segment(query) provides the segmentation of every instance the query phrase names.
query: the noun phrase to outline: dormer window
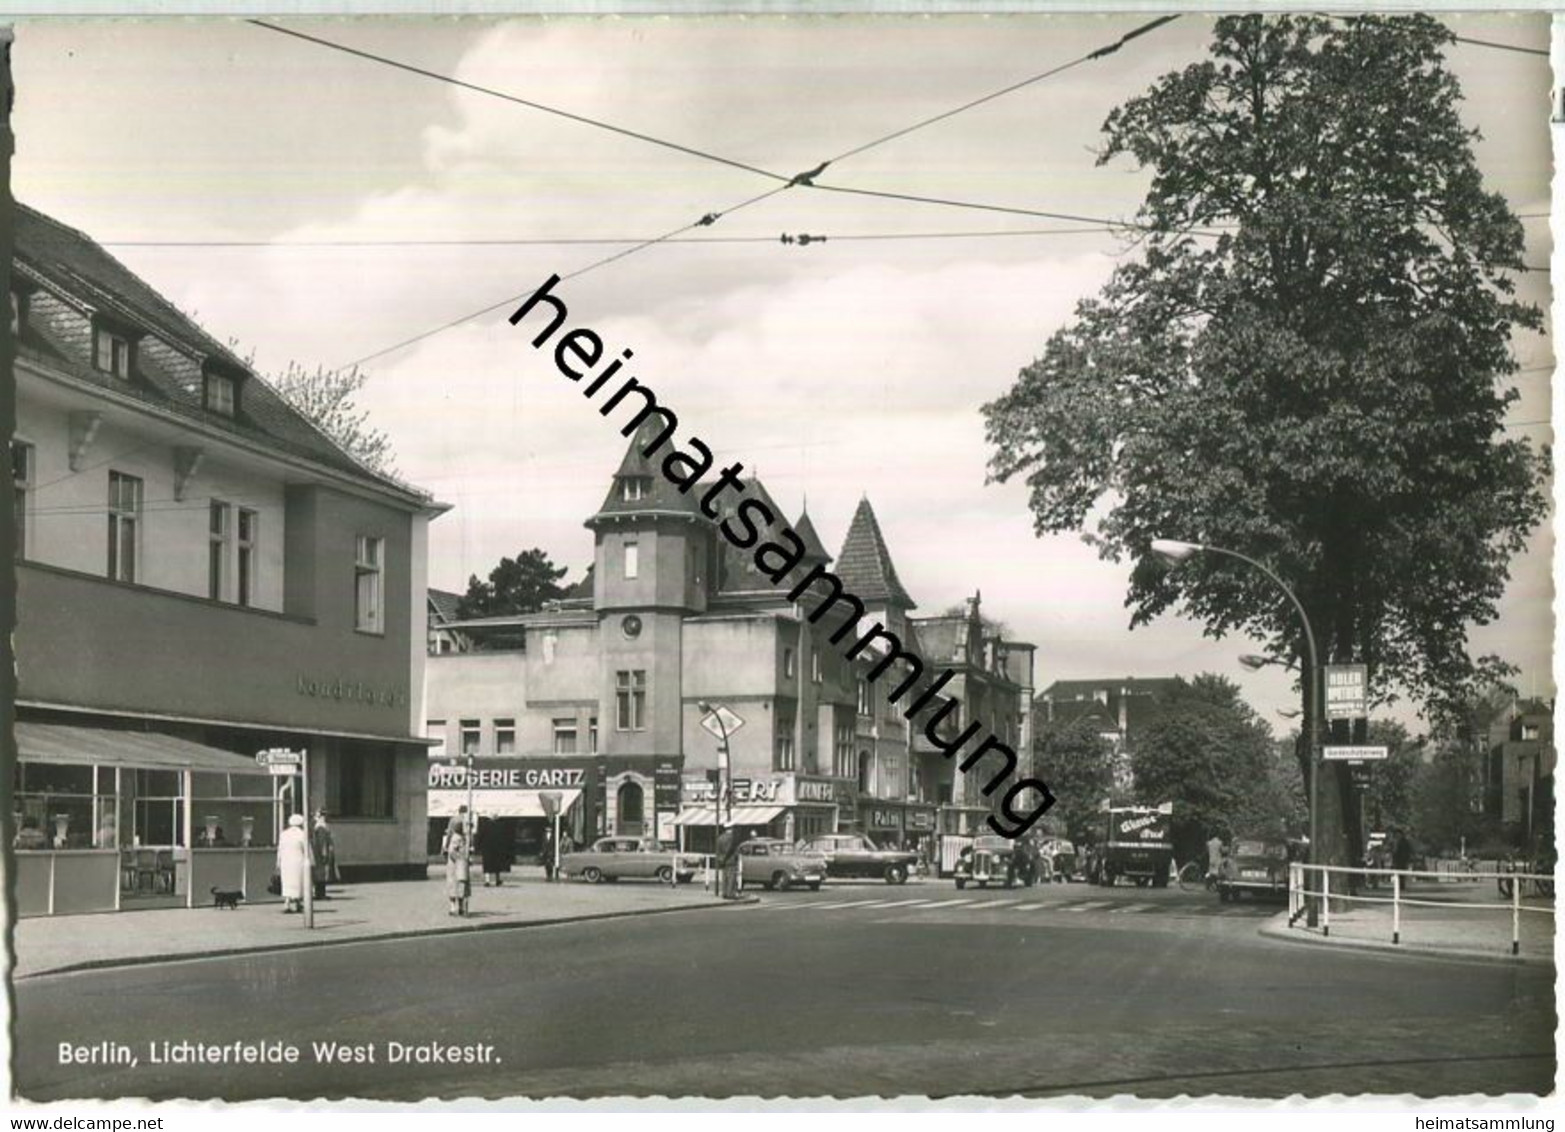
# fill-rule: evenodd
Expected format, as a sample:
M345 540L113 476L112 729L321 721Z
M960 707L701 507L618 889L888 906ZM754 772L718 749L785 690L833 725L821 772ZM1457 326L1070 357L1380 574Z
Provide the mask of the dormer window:
M204 405L207 410L230 417L236 416L238 383L230 376L214 372L207 372L204 381Z
M625 477L622 481L622 500L631 502L644 500L649 493L650 483L648 477Z
M124 380L129 380L132 366L132 341L128 336L101 326L95 330L93 363L95 368Z

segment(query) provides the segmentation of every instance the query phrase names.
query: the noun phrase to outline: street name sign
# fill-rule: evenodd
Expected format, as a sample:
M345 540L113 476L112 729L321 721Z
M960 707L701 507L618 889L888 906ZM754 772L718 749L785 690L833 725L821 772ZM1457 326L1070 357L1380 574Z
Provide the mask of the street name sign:
M1336 761L1383 760L1389 757L1389 748L1385 746L1325 746L1322 751L1322 759Z
M293 776L299 773L305 752L285 749L267 749L257 753L256 760L258 765L266 767L271 775L281 777Z
M1325 670L1325 715L1328 720L1368 718L1368 705L1367 667L1363 665L1326 665Z

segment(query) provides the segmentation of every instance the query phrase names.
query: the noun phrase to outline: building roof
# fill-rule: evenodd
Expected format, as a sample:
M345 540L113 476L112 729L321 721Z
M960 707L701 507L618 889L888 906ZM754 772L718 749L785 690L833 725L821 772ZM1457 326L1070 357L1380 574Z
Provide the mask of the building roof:
M1156 695L1166 691L1174 685L1177 677L1131 677L1127 676L1084 680L1062 680L1053 682L1039 694L1039 698L1058 700L1074 700L1079 695L1089 697L1097 691L1123 692L1130 695Z
M796 522L792 524L792 528L804 544L807 552L805 561L826 564L830 563L832 559L808 514L806 506Z
M19 344L23 357L30 349L70 375L273 447L293 456L306 458L404 494L427 500L427 495L356 460L289 404L246 363L85 234L18 202L13 212L17 277L34 282L82 311L152 336L186 359L189 371L183 376L143 351L131 382L102 373L80 358L81 345L55 339L42 320L30 320ZM232 417L205 409L199 374L211 364L243 381L237 413Z
M458 607L463 595L430 587L427 591L429 605L436 615L440 623L449 623L458 620Z
M855 512L838 558L835 572L841 579L845 588L866 602L884 601L910 609L916 608L916 604L900 582L872 507L866 497L861 500Z
M662 417L654 413L644 419L629 442L624 456L612 480L607 494L597 513L588 522L589 527L598 520L610 516L649 514L657 512L696 516L700 514L699 500L702 490L700 485L683 494L662 474L661 462L676 450L671 438L658 447L650 458L643 453L666 427ZM644 480L641 498L627 500L622 486L630 479Z

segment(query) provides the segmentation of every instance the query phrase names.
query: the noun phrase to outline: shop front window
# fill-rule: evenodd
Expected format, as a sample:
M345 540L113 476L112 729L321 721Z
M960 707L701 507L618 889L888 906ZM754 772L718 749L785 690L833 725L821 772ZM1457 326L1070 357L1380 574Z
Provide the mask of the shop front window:
M331 761L335 769L332 794L336 802L328 807L334 814L345 818L384 819L393 817L395 757L392 752L386 750L344 749Z
M13 811L14 830L13 847L18 850L113 848L117 843L113 769L68 764L18 763L13 780L15 785Z

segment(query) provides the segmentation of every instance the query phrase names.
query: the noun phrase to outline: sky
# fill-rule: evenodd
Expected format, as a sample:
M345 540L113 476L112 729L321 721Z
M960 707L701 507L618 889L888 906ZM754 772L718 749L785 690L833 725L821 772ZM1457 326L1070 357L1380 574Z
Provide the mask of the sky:
M511 298L630 246L496 241L646 240L722 212L694 238L744 242L659 243L559 285L572 319L636 358L633 368L724 461L741 460L796 517L803 504L834 553L861 497L872 501L904 584L927 615L981 592L984 612L1038 647L1036 681L1222 672L1282 734L1297 698L1286 673L1239 668L1260 641L1204 638L1198 623L1171 614L1131 633L1124 598L1130 564L1105 562L1075 534L1035 537L1022 485L988 485L980 405L1000 395L1132 247L1100 226L794 188L738 209L776 181L232 20L17 22L14 193L21 200L91 234L221 339L253 352L262 373L371 359L362 404L392 439L400 474L454 508L431 526L430 584L459 591L505 556L538 545L578 578L592 558L592 535L581 525L600 503L626 442L504 318ZM294 20L286 27L791 177L867 142L1109 44L1148 16L756 17ZM1132 217L1149 181L1126 157L1098 166L1102 122L1115 106L1206 54L1209 20L1187 15L1124 48L832 165L822 182L1097 218ZM1545 57L1461 44L1450 52L1487 184L1527 218L1528 263L1550 263L1549 69ZM1498 652L1521 666L1523 693L1552 694L1552 531L1543 528L1515 564L1497 623L1473 630L1474 652ZM1553 351L1548 335L1518 335L1515 422L1548 421ZM1547 48L1546 16L1451 16L1446 21L1465 37ZM384 348L492 305L498 309L385 355ZM1548 305L1548 273L1523 278L1523 296ZM1548 424L1517 424L1535 443L1553 440ZM782 235L827 236L825 243L783 244Z

